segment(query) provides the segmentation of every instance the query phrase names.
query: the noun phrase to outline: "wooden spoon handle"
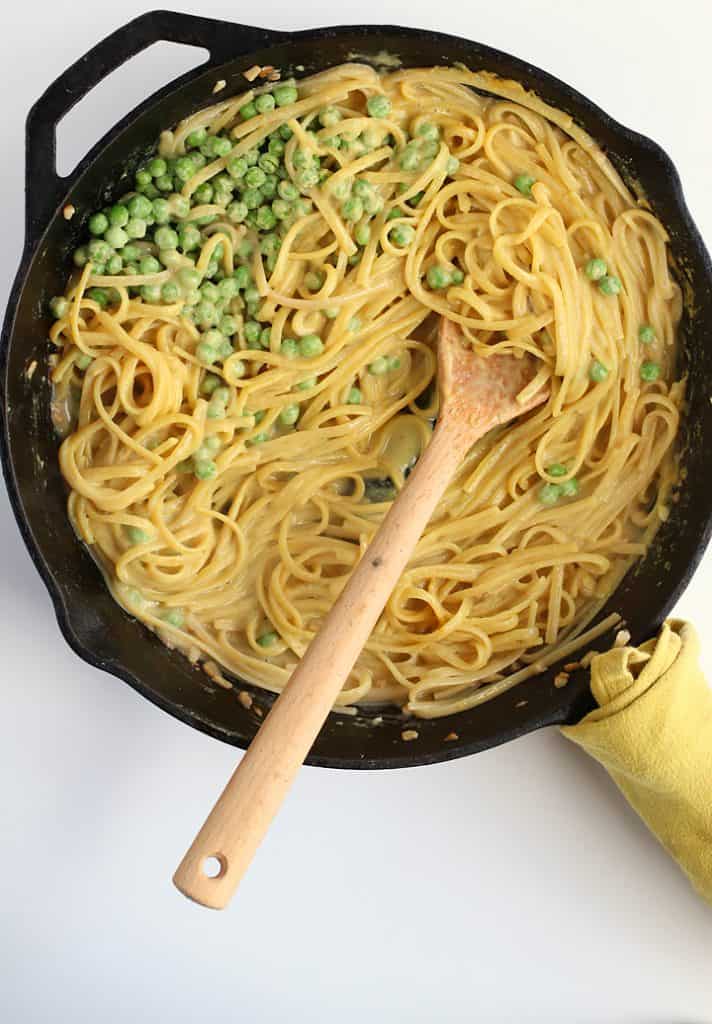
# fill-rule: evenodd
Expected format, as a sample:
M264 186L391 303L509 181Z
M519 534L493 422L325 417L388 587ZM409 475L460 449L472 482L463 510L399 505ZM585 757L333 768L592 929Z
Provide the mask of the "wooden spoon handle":
M281 693L175 873L173 882L182 893L205 906L220 909L227 905L291 785L411 555L439 499L474 438L455 421L442 419L407 483L396 500L304 656ZM204 869L211 857L217 874L211 878Z

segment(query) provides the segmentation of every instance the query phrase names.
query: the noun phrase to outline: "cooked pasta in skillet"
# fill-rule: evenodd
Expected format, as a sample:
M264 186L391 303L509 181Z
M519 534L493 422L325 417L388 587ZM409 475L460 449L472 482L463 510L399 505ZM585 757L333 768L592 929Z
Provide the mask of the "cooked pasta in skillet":
M469 708L534 674L608 625L583 631L667 515L677 477L674 445L685 388L675 377L675 336L682 303L668 264L667 232L649 210L632 196L600 149L571 119L513 83L460 69L430 68L378 73L351 63L304 80L269 83L198 112L161 137L157 152L135 175L135 190L89 218L90 240L76 251L66 294L53 299L55 422L66 434L60 452L72 522L97 559L116 598L134 615L222 679L218 667L276 691L282 688L431 435L438 408L432 324L437 315L456 320L477 352L533 353L541 367L521 400L546 387L548 402L477 444L447 491L339 699L341 704L396 700L418 716L435 717Z

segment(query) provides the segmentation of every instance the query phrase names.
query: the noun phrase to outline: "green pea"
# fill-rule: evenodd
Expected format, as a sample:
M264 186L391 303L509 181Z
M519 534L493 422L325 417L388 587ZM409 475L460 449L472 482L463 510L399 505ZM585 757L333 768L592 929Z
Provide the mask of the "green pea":
M514 180L514 186L519 192L525 196L530 197L532 187L536 182L535 178L527 174L519 174Z
M179 608L172 608L161 613L161 619L171 626L181 629L184 624L184 612Z
M197 457L203 457L202 453L206 453L208 455L214 455L219 451L222 445L220 440L217 434L212 434L205 437L200 448L196 454Z
M587 277L593 281L598 281L605 277L607 273L607 266L606 261L600 258L590 258L586 264L584 270Z
M579 484L577 478L571 478L571 479L564 481L559 485L560 491L562 497L575 497L579 492Z
M277 189L279 180L276 174L268 174L261 188L262 193L264 198L272 201L277 193Z
M104 309L108 304L108 296L105 289L95 287L88 289L87 294L88 298L94 301Z
M342 120L342 114L336 107L326 107L320 113L318 119L322 127L329 128L333 127Z
M249 445L257 445L265 442L269 439L269 435L263 432L259 432L246 442Z
M650 325L641 325L638 332L638 335L640 342L647 345L653 343L655 339L655 329Z
M206 415L208 419L221 419L225 417L226 413L226 409L224 403L215 399L215 395L209 401Z
M299 418L300 413L300 409L299 405L293 404L285 407L280 411L278 419L281 424L285 426L293 426Z
M447 175L451 177L455 175L459 169L460 165L460 162L458 158L451 156L447 160L446 171Z
M217 285L216 285L210 281L206 281L200 286L201 298L211 303L216 303L219 297L219 293Z
M367 109L369 116L377 118L385 118L391 113L391 105L386 95L378 94L370 97L367 102Z
M248 170L245 176L245 181L248 187L253 188L259 188L264 182L266 178L266 173L258 166L254 166Z
M258 163L260 153L258 149L254 148L243 154L243 157L248 165L248 166L253 166Z
M94 263L99 263L103 264L112 254L112 249L105 240L95 238L90 241L87 247L87 252Z
M244 290L244 301L248 304L255 304L259 305L261 298L259 291L253 284Z
M147 230L147 225L145 220L141 218L131 218L127 223L124 230L128 237L132 239L144 238Z
M349 389L347 393L346 400L346 404L361 404L362 400L362 393L359 388L354 386Z
M300 190L307 191L319 183L319 169L315 166L308 166L295 171L295 181Z
M121 251L121 255L124 263L138 263L142 256L143 250L139 247L129 242L125 245Z
M286 84L281 84L274 87L273 94L276 105L280 107L296 103L298 99L298 91L296 87Z
M132 545L146 543L151 540L151 534L141 528L134 526L126 526L126 533L129 540Z
M371 236L371 226L366 222L362 222L357 225L354 231L354 241L360 246L366 246L370 240Z
M188 217L191 207L190 200L186 197L179 194L175 194L170 197L169 202L176 218L181 219Z
M609 296L614 296L620 293L622 285L618 277L611 275L607 275L598 280L598 287L602 294Z
M389 369L389 363L387 358L383 356L379 356L372 362L368 365L368 369L371 374L377 376L383 375L387 373Z
M194 466L194 474L198 479L203 480L214 479L217 475L217 468L216 464L213 460L205 459L196 460Z
M417 169L421 159L421 153L417 144L411 143L407 144L401 153L398 160L400 168L404 171L411 172Z
M238 266L233 273L233 277L237 284L239 289L243 289L249 286L252 279L251 274L248 267L244 266Z
M135 177L136 184L138 188L141 188L151 184L152 177L149 171L145 169L141 169L136 172Z
M135 218L144 219L152 213L152 202L143 195L138 195L131 198L128 202L127 206L130 217Z
M309 199L301 196L294 201L294 212L296 216L301 217L306 216L313 211L313 202Z
M169 303L174 303L179 299L180 293L179 287L174 282L167 282L161 286L161 297L164 302Z
M406 215L405 211L398 207L393 207L389 212L386 217L387 221L404 217Z
M401 360L399 356L393 356L388 358L388 367L389 371L398 370L401 366Z
M159 253L158 258L165 268L173 270L180 268L183 262L183 257L174 249L169 249L165 250L160 250Z
M271 337L271 327L264 327L261 332L259 341L262 347L266 349L270 347Z
M233 145L229 138L222 136L214 136L213 147L212 147L214 155L221 158L227 156L232 151Z
M291 205L285 199L276 199L272 202L271 209L276 219L282 221L288 219L292 211Z
M239 200L235 200L228 205L226 211L229 220L233 223L241 223L245 221L248 215L249 210L245 202Z
M161 198L153 199L152 205L152 209L155 222L160 225L167 224L170 219L170 206L168 200Z
M247 161L242 157L232 157L227 163L227 170L229 175L236 181L244 178L248 169Z
M153 178L157 178L167 173L168 166L165 160L159 157L157 157L149 162L147 169Z
M143 275L149 275L158 273L161 269L161 266L158 260L152 256L146 256L141 261L139 265L140 273Z
M464 282L464 273L459 269L457 268L451 272L451 282L454 284L460 284Z
M297 342L295 339L287 338L281 340L280 351L281 354L288 358L294 358L299 353L299 347Z
M266 175L271 175L276 173L279 167L280 162L278 158L268 153L267 153L260 156L257 169L262 171Z
M159 249L166 250L176 249L180 242L179 236L177 232L171 228L166 226L162 226L157 229L154 234L154 240Z
M247 188L242 195L242 201L248 210L255 210L262 204L263 196L259 188Z
M203 343L220 352L220 350L226 340L223 334L217 328L213 328L206 331L202 338Z
M351 197L342 204L341 213L345 220L353 222L360 220L364 213L362 201L356 197Z
M256 321L247 321L244 326L244 333L246 341L250 344L255 344L259 342L262 329L260 324Z
M546 471L550 476L557 477L565 476L567 472L566 466L560 463L555 463L547 467Z
M247 367L241 359L236 359L231 362L224 368L224 372L231 382L232 382L245 376Z
M125 262L123 269L123 276L139 276L139 268L137 264L133 262Z
M257 110L254 102L248 102L240 108L239 113L243 120L247 120L253 118L257 114Z
M308 290L313 292L318 291L322 288L325 280L325 273L318 271L309 271L304 277L304 283Z
M93 358L87 354L82 353L75 361L75 365L80 371L84 371L90 366L93 361Z
M167 193L173 191L173 178L169 175L164 175L154 180L157 191Z
M90 233L95 236L102 236L109 226L109 219L104 213L96 213L90 217L88 224Z
M353 179L347 176L336 181L330 186L331 192L334 198L341 202L349 198L352 192L354 185Z
M449 286L451 282L451 276L445 268L438 265L433 265L428 269L427 276L427 281L430 287L434 289L441 289Z
M557 503L561 496L561 485L549 483L545 483L540 488L538 494L539 501L543 504L551 506Z
M237 296L239 292L239 288L237 283L233 277L229 277L220 282L218 286L218 292L221 301L229 302Z
M257 211L256 216L256 224L259 230L264 231L270 231L277 224L277 219L271 207L262 204Z
M209 326L217 322L218 316L215 304L209 301L202 300L195 306L195 314L196 322L204 326Z
M661 367L657 362L647 361L641 364L640 371L640 377L645 382L654 382L660 377Z
M317 385L317 378L313 376L304 379L295 385L296 389L301 390L309 390Z
M58 296L51 299L49 306L52 316L56 319L60 319L65 316L69 309L69 302L64 296Z
M207 138L207 130L205 127L201 127L194 130L187 136L186 141L187 145L192 148L197 148L205 142Z
M129 213L125 205L117 204L112 206L109 212L109 219L111 226L124 227L129 219Z
M605 381L609 374L608 368L598 360L594 360L589 370L589 377L593 382L598 383Z
M324 349L324 345L320 337L314 334L308 334L301 338L299 342L299 352L301 356L308 358L312 358L321 354Z
M105 241L114 249L121 249L127 244L129 236L123 228L116 226L111 226L105 231L104 236Z
M161 301L161 288L157 285L144 285L140 287L140 296L146 303L155 304Z
M399 247L406 247L411 244L415 237L415 230L410 224L398 224L391 229L389 236L393 244Z
M212 395L215 390L221 385L221 377L211 373L206 373L200 386L200 390L201 394L208 396Z
M254 104L258 113L265 113L275 109L275 97L270 93L265 93L255 97Z
M180 269L177 275L180 285L187 290L196 289L200 285L201 277L200 273L196 270L188 267L185 267Z
M196 204L208 204L212 201L214 193L213 186L208 182L204 182L195 189L193 193L193 197Z
M328 319L332 320L337 318L339 314L339 309L336 307L329 307L322 310L324 316Z
M283 157L285 149L285 145L283 141L277 137L272 137L269 142L268 147L268 153L278 161Z

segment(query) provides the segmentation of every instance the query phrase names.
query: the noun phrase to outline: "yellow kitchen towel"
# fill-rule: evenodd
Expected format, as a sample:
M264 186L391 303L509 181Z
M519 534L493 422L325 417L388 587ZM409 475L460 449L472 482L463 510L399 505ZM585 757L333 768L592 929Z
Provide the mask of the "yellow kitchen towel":
M701 896L712 904L712 693L698 665L699 641L692 625L673 620L665 623L657 637L638 648L622 647L595 656L591 663L591 689L599 707L588 714L578 725L562 728L564 735L581 746L605 767L637 813L684 870Z

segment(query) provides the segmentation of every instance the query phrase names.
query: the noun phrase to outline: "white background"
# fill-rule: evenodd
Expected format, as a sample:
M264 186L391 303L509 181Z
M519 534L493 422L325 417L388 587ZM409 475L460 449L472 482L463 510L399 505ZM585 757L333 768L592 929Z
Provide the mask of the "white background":
M5 1024L191 1024L212 1021L271 1022L484 1022L568 1024L708 1024L712 1019L712 918L597 765L551 730L460 762L392 773L365 774L306 769L228 913L216 914L185 901L170 885L171 872L235 762L236 752L170 719L117 681L78 661L60 639L47 596L28 559L3 494L0 504L0 645L3 655L0 739L0 1020ZM712 241L712 145L709 80L712 15L708 2L657 0L592 3L517 0L472 4L454 0L362 0L354 8L318 0L289 5L268 0L244 9L212 0L199 13L295 29L343 21L404 23L469 36L531 60L569 82L621 120L660 141L679 166L693 215L708 241ZM38 2L12 5L2 27L0 89L3 99L2 183L4 244L0 250L0 293L7 295L22 242L23 120L29 106L55 76L105 34L144 9L139 6ZM77 157L123 112L186 66L185 53L173 58L169 47L148 56L72 119L68 151ZM704 629L712 592L712 560L707 558L678 609ZM705 636L704 660L712 676L712 638Z

